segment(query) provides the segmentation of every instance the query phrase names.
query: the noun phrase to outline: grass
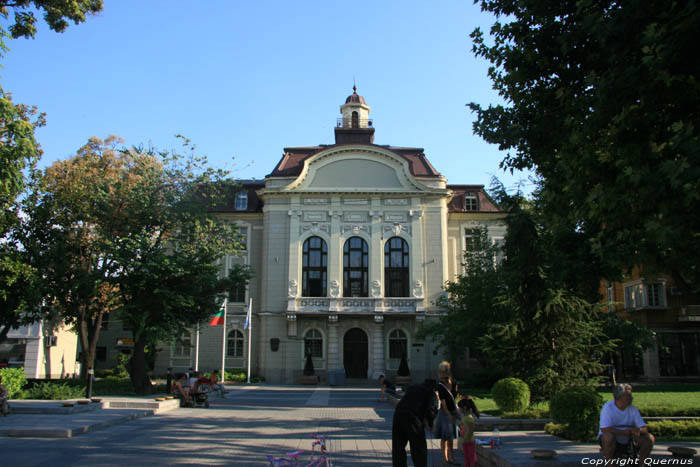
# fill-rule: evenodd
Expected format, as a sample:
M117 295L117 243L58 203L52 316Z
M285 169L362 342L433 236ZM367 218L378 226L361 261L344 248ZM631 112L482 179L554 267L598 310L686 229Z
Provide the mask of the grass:
M694 383L679 383L675 384L639 384L633 386L634 403L640 410L643 417L676 416L700 416L700 384ZM471 395L480 411L495 416L506 418L549 418L549 405L546 401L533 404L525 413L503 413L491 398L490 389L473 387L460 388L460 394L465 395ZM601 387L598 391L605 402L612 400L612 394L609 387Z

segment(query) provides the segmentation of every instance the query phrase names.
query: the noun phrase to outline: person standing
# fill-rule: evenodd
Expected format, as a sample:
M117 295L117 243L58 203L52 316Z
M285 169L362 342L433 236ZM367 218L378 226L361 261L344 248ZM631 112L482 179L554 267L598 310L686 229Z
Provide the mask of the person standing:
M435 420L434 436L440 439L440 445L445 465L460 465L454 460L453 441L455 439L456 423L459 418L459 413L456 405L455 398L457 391L457 385L451 378L451 368L449 362L443 361L438 368L438 372L440 380L438 386L438 393L440 401L440 409Z
M458 443L462 448L465 460L465 467L477 467L477 460L475 436L475 424L474 417L479 418L480 414L475 402L468 396L459 401L458 405L461 411L462 415L460 422L460 434Z
M432 422L438 409L437 384L435 380L425 380L424 384L417 384L409 386L404 395L397 405L394 414L392 429L392 464L396 467L404 467L408 464L405 448L407 443L410 443L411 456L415 467L426 467L428 455L425 429L432 430Z

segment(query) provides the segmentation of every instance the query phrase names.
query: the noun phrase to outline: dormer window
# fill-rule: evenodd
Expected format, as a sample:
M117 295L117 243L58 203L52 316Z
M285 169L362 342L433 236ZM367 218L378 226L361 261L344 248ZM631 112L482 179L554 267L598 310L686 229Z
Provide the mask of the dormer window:
M239 211L243 211L247 210L248 204L248 199L247 192L245 191L241 191L235 194L235 210Z
M478 208L477 195L473 193L466 193L464 198L465 202L465 211L478 211Z

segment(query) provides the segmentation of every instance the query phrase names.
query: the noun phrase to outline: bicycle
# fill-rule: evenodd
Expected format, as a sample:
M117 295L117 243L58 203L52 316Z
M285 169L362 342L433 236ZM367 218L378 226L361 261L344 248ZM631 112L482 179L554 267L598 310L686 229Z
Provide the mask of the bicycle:
M332 467L332 463L328 456L328 452L326 444L326 438L322 435L312 434L311 437L316 440L312 444L312 448L310 460L308 464L304 467L319 467L323 466L328 467ZM301 465L299 462L299 457L306 451L302 450L286 452L284 457L275 458L274 456L268 455L267 457L270 464L269 465L273 467L296 467ZM318 446L318 454L316 450L317 445Z

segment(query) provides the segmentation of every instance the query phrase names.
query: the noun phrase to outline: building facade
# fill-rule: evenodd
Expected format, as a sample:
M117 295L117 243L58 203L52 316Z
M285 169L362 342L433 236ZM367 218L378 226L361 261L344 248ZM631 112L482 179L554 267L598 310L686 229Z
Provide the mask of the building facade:
M322 383L336 384L394 374L405 354L414 380L436 375L436 367L443 357L432 342L416 338L418 326L443 312L436 303L443 294L446 281L453 280L463 269L463 252L475 230L484 226L495 243L505 235L504 216L487 195L482 185L450 185L426 158L423 149L373 144L375 129L369 116L370 108L355 89L340 108L341 114L335 129L335 144L286 148L280 161L263 181L243 181L219 215L236 224L246 243L241 254L221 259L223 274L237 264L249 264L255 275L246 290L235 291L229 296L225 335L221 326L202 325L160 350L154 373L163 375L170 366L175 372L197 367L204 372L221 368L222 349L227 370L248 368L248 332L243 330L248 300L252 298L251 371L272 383L297 384L308 352L312 355L315 369ZM102 330L104 354L100 364L108 366L118 352L129 352L128 334L110 322L111 330Z

